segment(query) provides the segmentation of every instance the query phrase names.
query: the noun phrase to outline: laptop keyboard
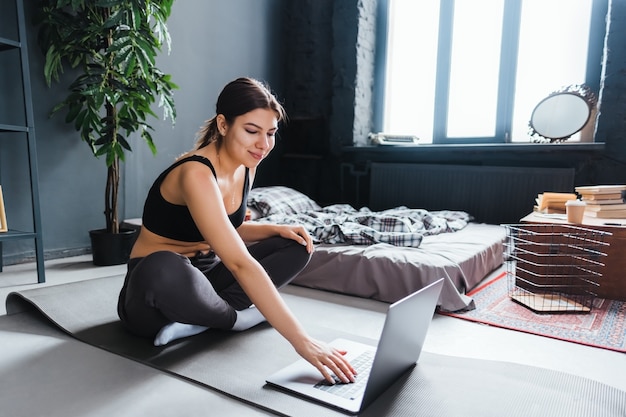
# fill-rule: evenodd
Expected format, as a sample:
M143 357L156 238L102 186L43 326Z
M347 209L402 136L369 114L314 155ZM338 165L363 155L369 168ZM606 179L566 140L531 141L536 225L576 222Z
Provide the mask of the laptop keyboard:
M365 351L355 358L350 361L351 364L357 373L356 381L353 383L343 383L337 376L333 375L336 382L334 385L324 379L313 386L316 388L347 399L354 399L364 388L368 379L375 353L375 351L371 351Z

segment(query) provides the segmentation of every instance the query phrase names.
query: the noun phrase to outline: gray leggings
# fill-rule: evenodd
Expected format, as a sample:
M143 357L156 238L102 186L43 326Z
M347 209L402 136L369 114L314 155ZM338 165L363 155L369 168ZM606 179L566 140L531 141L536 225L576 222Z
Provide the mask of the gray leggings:
M118 314L121 320L130 331L138 335L153 338L161 328L172 322L192 324L221 329L231 329L236 319L236 310L242 310L249 307L252 303L232 274L213 253L189 258L170 251L159 251L142 258L135 258L128 261L128 269L118 302ZM278 289L286 285L309 263L310 256L305 247L292 240L279 237L273 237L254 244L248 248L251 255L263 266Z

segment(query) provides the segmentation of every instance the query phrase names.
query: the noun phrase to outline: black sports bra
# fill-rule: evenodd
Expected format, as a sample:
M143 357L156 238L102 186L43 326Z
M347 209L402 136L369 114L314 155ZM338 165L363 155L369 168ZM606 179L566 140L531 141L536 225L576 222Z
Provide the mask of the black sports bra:
M196 161L204 164L209 167L217 179L215 170L210 160L201 156L193 155L177 161L162 173L155 181L149 191L144 206L142 220L143 226L155 234L180 241L189 242L199 242L205 240L195 223L187 206L174 204L165 200L160 191L160 186L167 175L176 167L188 161ZM245 218L247 197L249 189L249 169L246 168L242 202L237 210L228 216L232 224L236 228L242 224Z

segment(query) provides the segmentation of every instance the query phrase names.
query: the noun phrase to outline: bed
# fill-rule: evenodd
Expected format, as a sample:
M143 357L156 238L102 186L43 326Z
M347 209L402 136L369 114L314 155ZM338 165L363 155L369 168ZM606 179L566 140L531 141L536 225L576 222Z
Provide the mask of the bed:
M503 263L503 243L506 237L505 227L497 225L474 223L468 213L453 211L429 212L425 210L398 207L380 212L372 212L366 208L356 209L346 205L321 206L305 195L288 187L274 186L251 189L248 203L252 221L304 224L313 236L316 247L309 264L294 280L292 284L389 302L394 302L443 276L445 282L438 305L440 310L447 311L471 310L475 307L472 299L465 294Z

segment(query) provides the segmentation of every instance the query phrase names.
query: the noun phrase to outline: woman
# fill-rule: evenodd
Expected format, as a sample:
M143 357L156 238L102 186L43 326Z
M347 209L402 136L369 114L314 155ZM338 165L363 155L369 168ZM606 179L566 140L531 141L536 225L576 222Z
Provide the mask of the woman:
M215 117L208 121L200 132L195 148L182 156L158 177L149 192L144 207L142 228L130 256L126 278L119 297L118 310L119 317L129 330L138 335L154 338L154 344L158 346L179 338L197 334L209 328L244 330L266 320L291 343L297 352L319 370L326 380L333 383L332 372L344 382L353 382L355 371L345 359L342 352L310 337L287 307L277 290L291 281L308 263L313 248L312 239L302 226L262 224L244 222L247 196L259 164L274 147L278 123L285 117L284 110L268 89L259 80L240 78L226 85L217 100Z

